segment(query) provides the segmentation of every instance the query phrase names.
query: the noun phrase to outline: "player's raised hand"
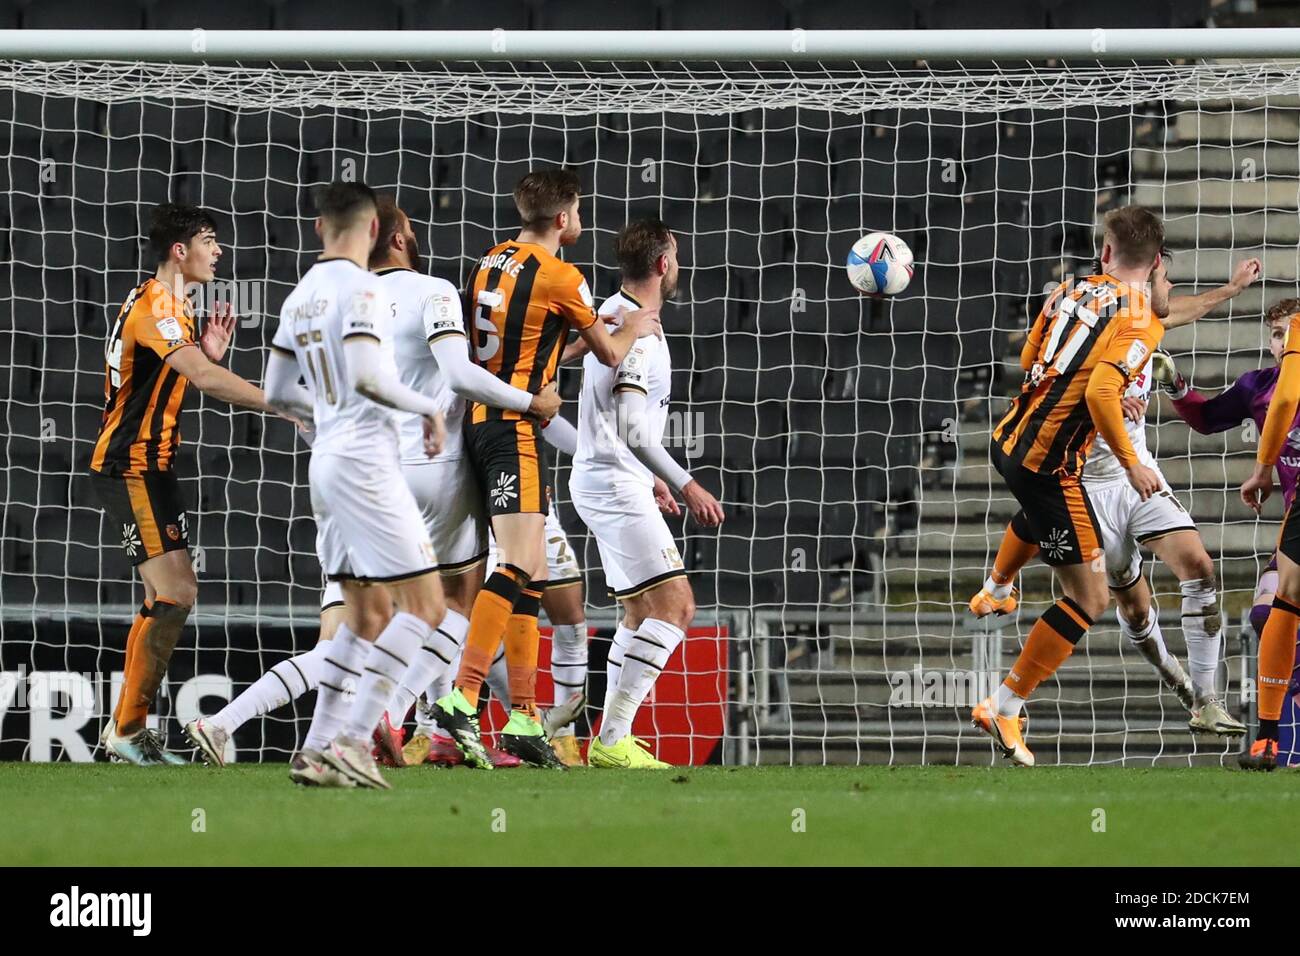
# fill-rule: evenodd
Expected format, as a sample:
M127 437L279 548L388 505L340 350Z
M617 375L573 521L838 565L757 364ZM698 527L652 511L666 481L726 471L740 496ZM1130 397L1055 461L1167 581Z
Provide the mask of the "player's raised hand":
M1256 463L1255 472L1243 483L1240 489L1240 496L1243 503L1257 513L1261 512L1263 505L1271 495L1273 490L1273 468Z
M1125 396L1121 400L1124 418L1132 422L1138 422L1143 419L1147 406L1147 402L1134 396Z
M432 458L441 452L446 442L446 436L445 419L443 413L439 412L435 414L423 416L423 427L424 449L427 457Z
M1144 502L1154 494L1161 490L1162 485L1158 473L1140 462L1135 462L1127 471L1128 481Z
M230 301L225 301L215 306L212 312L206 320L200 340L200 347L207 358L214 363L219 363L227 350L234 332L236 319Z
M655 475L653 491L654 499L661 513L675 515L681 515L680 507L666 482Z
M1241 292L1260 277L1262 270L1262 262L1257 258L1251 258L1241 261L1235 268L1229 286L1234 290L1234 294Z
M624 313L622 326L634 328L634 337L639 338L651 335L662 337L662 328L659 317L659 309L642 309Z
M543 422L551 420L558 413L562 404L562 399L559 394L557 382L553 381L540 391L534 394L527 415Z
M716 527L723 523L724 517L721 505L713 495L703 488L697 480L691 480L682 490L682 496L691 514L699 524L705 527Z

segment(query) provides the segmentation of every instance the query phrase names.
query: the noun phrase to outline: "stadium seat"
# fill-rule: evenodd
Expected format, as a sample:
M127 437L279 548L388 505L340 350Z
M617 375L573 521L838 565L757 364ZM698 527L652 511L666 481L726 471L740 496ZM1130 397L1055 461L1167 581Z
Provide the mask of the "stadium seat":
M785 6L778 0L722 0L718 2L705 4L683 0L673 0L672 4L664 10L664 27L676 30L732 30L742 23L746 29L761 30L782 30L788 27L789 14Z
M22 25L24 29L62 29L74 22L79 29L142 29L145 25L145 15L142 6L130 0L118 3L88 3L83 0L41 0L27 5L22 13Z
M1127 4L1119 0L1096 0L1086 5L1082 5L1065 0L1047 3L1050 26L1060 29L1091 29L1102 25L1123 23L1126 28L1134 29L1147 28L1167 28L1177 25L1188 25L1184 22L1176 23L1174 11L1177 4L1172 0L1155 0L1140 4ZM1192 9L1203 9L1203 5L1198 1Z
M895 30L912 29L916 26L913 5L908 3L896 4L865 4L857 0L802 0L792 5L791 16L791 26L795 28L829 30L860 29L865 30Z
M1041 29L1047 26L1043 0L1008 0L995 4L972 4L963 0L927 0L917 4L919 24L924 29L972 30L977 29ZM1128 18L1107 21L1112 23L1128 22Z
M230 30L267 30L273 27L273 6L262 0L222 0L220 28ZM145 8L145 27L152 29L183 30L209 26L199 9L162 2L153 2Z
M282 30L329 30L352 31L377 30L396 30L401 28L401 12L398 6L385 0L369 0L364 4L323 4L313 0L287 0L272 7L274 14L274 28Z
M524 0L506 0L488 5L472 0L413 0L403 6L402 23L404 29L431 30L491 30L499 28L510 30L525 30L532 26L532 5Z
M536 8L536 17L532 29L563 30L612 29L640 31L654 31L658 25L658 5L654 2L646 2L613 7L604 0L567 0L562 3L539 4Z

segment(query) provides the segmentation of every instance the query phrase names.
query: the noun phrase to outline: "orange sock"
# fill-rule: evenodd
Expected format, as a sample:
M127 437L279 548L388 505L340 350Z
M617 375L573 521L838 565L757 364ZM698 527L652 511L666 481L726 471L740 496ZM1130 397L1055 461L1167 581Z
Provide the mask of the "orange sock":
M130 671L135 656L140 634L145 624L151 603L146 600L135 617L127 637L123 671L124 675ZM122 685L113 711L114 733L119 720L122 707L122 703L125 698L125 684Z
M1011 582L1015 576L1039 551L1039 546L1032 540L1027 521L1021 512L1014 517L1007 527L997 553L991 575L994 582L1001 585Z
M1300 608L1280 596L1276 596L1260 638L1258 656L1258 715L1263 720L1279 720L1294 664L1298 626L1300 622Z
M506 630L515 602L531 577L514 565L504 564L497 567L481 588L472 607L468 632L455 684L462 692L471 706L477 707L482 685Z
M1003 683L1020 698L1028 698L1042 681L1048 678L1064 663L1093 622L1071 598L1063 597L1044 613L1031 629L1023 649Z
M507 669L510 692L513 709L520 710L532 717L536 717L536 679L539 643L538 615L540 608L541 591L529 587L523 590L508 623L505 640Z
M144 727L149 709L160 687L173 651L190 612L190 607L177 604L159 596L145 614L145 620L137 635L135 652L128 662L121 694L118 716L118 732L123 736L130 736Z

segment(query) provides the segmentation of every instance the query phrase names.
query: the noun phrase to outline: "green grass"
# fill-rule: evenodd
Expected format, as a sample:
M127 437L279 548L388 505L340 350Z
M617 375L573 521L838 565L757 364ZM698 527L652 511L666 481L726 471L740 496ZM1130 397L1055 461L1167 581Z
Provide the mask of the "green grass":
M1218 769L952 768L686 768L661 774L583 770L560 773L519 769L489 773L419 768L390 773L391 792L306 790L290 785L284 766L145 769L117 765L0 764L0 859L8 865L510 864L515 865L618 864L1061 864L1114 865L1291 864L1295 853L1286 841L1257 839L1263 821L1293 819L1300 813L1300 776L1282 771L1267 776ZM1105 833L1093 832L1095 808L1105 810ZM205 816L206 832L192 832L196 809ZM494 811L504 811L505 832L493 831ZM792 832L799 809L804 810L805 832Z

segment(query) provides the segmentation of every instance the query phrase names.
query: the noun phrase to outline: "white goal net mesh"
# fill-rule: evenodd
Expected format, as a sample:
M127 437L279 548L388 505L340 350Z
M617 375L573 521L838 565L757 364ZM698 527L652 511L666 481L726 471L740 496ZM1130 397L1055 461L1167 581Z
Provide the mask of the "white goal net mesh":
M459 284L471 259L518 226L509 193L528 168L566 164L583 175L585 235L568 253L603 298L618 288L611 238L631 217L659 215L678 233L684 270L679 301L663 312L676 370L668 444L723 501L729 517L719 533L674 524L706 627L725 626L715 654L684 665L681 708L692 758L754 762L992 761L989 745L965 724L970 702L999 676L1052 594L1041 565L1024 574L1024 610L992 632L965 617L1014 504L987 461L988 430L1019 383L1018 344L1049 283L1091 270L1099 214L1133 201L1165 216L1180 293L1222 284L1238 258L1261 256L1265 281L1166 341L1195 385L1211 392L1264 362L1261 308L1296 291L1300 66L1270 63L909 68L762 64L539 66L410 65L208 66L0 61L4 468L0 492L0 757L88 757L121 664L127 621L140 596L85 476L103 402L104 338L121 302L148 267L141 237L150 206L171 198L215 212L225 253L220 272L243 317L228 364L257 381L280 303L317 251L307 187L350 176L394 192L415 223L432 271ZM181 466L201 587L197 613L173 665L159 726L178 737L178 717L236 691L313 635L320 583L306 483L307 452L287 426L192 394L184 414ZM1190 738L1181 709L1106 618L1028 708L1040 762L1219 761L1228 748ZM1250 468L1250 430L1207 438L1188 431L1161 397L1149 408L1149 443L1216 560L1228 625L1223 676L1234 713L1250 704L1240 621L1276 538L1277 505L1256 521L1231 494ZM912 287L891 302L858 297L841 272L851 242L876 229L898 233L917 255ZM607 625L613 616L593 543L567 504L567 459L556 470L561 515L586 569L589 619ZM287 710L240 731L240 759L284 756L300 726ZM1175 579L1149 564L1172 652L1183 656ZM73 697L36 693L52 674L79 692ZM563 391L576 398L578 372L562 372Z

